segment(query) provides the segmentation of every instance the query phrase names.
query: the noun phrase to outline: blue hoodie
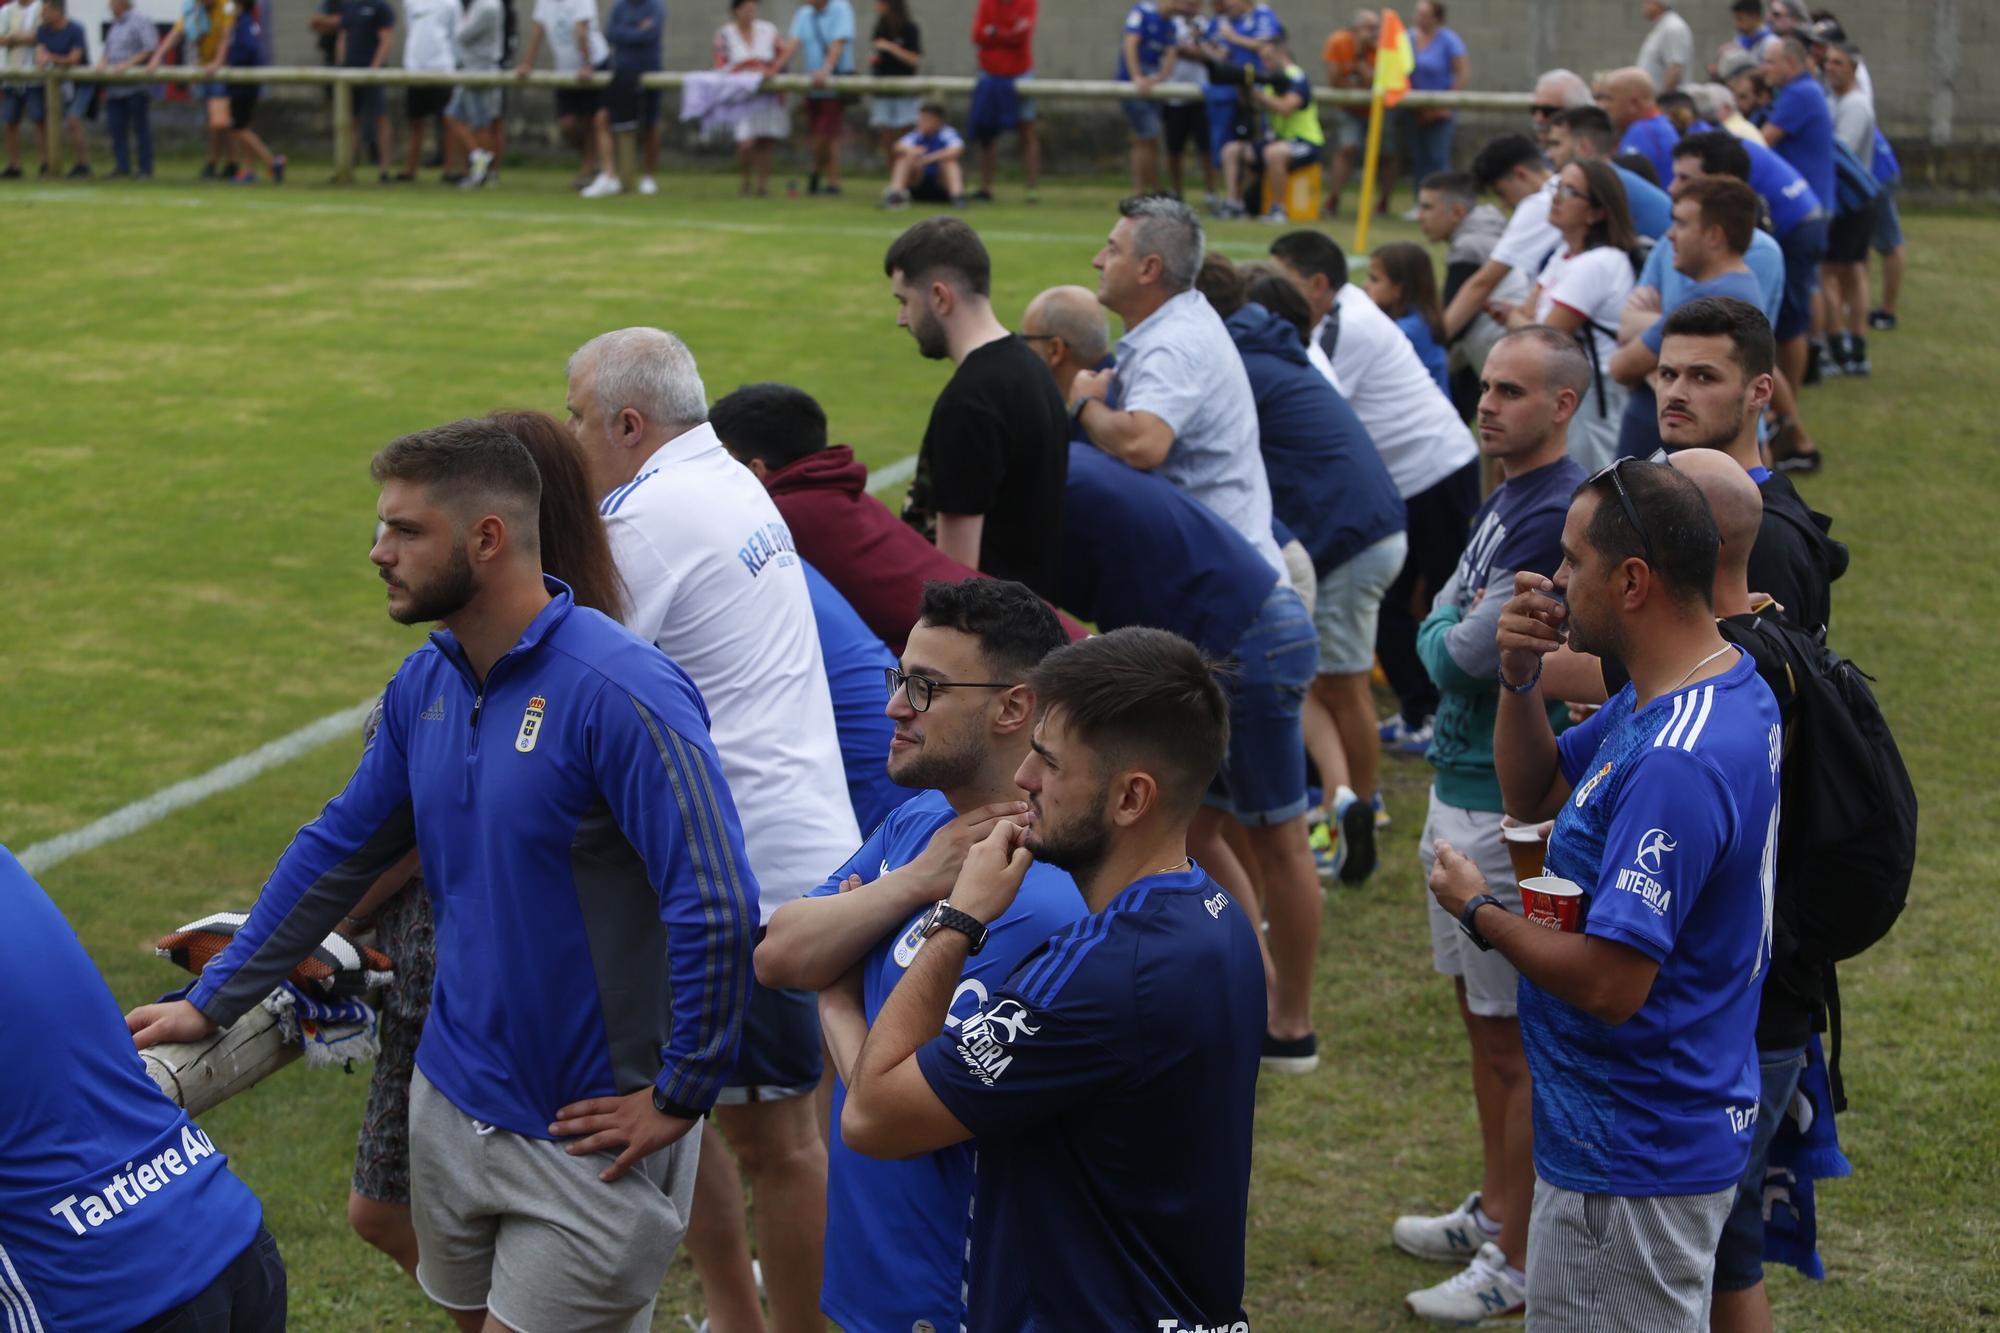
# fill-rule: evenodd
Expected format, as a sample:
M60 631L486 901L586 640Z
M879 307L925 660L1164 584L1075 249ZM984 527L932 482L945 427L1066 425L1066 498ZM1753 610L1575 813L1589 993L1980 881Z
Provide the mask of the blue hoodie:
M760 913L739 822L710 737L707 709L691 679L664 654L593 609L575 607L567 586L548 578L552 599L480 681L453 635L441 630L404 662L384 692L382 725L344 791L292 840L233 942L204 971L187 999L217 1023L229 1024L263 998L415 841L436 920L437 965L433 1005L415 1059L428 1080L465 1115L526 1137L546 1139L559 1107L650 1087L688 1117L707 1111L735 1063L751 982L750 952Z
M1297 536L1311 557L1320 578L1375 543L1405 529L1404 504L1368 432L1347 402L1309 361L1295 327L1258 304L1250 302L1224 321L1247 370L1257 410L1260 436L1275 516Z
M612 69L617 70L651 72L663 69L662 46L667 17L664 0L615 0L605 20L605 34L612 51Z

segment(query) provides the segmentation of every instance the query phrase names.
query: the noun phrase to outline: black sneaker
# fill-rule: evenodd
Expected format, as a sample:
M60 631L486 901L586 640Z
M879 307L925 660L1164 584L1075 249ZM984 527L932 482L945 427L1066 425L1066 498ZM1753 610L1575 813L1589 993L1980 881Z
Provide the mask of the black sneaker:
M22 178L23 173L20 167L11 165L0 171L0 179L5 179L10 180Z
M1865 337L1857 335L1849 335L1845 344L1847 354L1843 361L1843 372L1850 376L1869 376L1872 372L1872 364L1868 356Z
M1897 318L1893 313L1883 309L1878 309L1871 312L1868 317L1868 324L1871 329L1877 331L1894 331L1897 326Z
M971 193L968 197L971 202L986 203L994 203L994 196L989 189L983 188Z
M1260 1066L1275 1073L1299 1075L1313 1072L1318 1064L1316 1034L1308 1034L1300 1038L1285 1040L1277 1039L1267 1032L1263 1040Z
M1374 813L1371 802L1355 798L1339 814L1340 836L1346 848L1339 872L1340 882L1350 885L1359 885L1373 872L1377 863Z
M83 179L91 177L93 173L92 169L87 163L76 163L66 174L68 179Z
M198 179L205 180L211 180L216 178L218 170L216 164L212 162L205 162L198 175Z
M1818 341L1814 340L1808 343L1808 362L1802 378L1802 386L1814 386L1822 382L1825 350Z

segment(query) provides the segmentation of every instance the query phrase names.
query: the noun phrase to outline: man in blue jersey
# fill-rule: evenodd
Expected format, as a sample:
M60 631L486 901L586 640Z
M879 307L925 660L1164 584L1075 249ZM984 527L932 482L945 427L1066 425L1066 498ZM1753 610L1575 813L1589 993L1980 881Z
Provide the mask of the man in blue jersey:
M1620 346L1608 363L1608 372L1631 391L1620 426L1619 456L1647 458L1661 447L1657 400L1651 384L1667 319L1683 304L1711 296L1728 297L1757 307L1765 295L1746 258L1761 204L1747 184L1726 175L1677 183L1673 225L1668 234L1673 271L1690 281L1680 287L1671 305L1661 297L1652 320Z
M436 998L417 1053L410 1114L412 1217L420 1252L417 1281L465 1329L626 1329L648 1312L689 1216L701 1122L735 1062L748 994L759 898L699 692L675 663L541 574L536 518L541 480L528 450L491 420L454 422L393 441L371 465L382 489L373 551L394 620L443 624L387 684L382 725L347 787L286 849L245 925L182 1001L140 1007L127 1016L138 1046L200 1038L255 1006L413 844L419 848L437 924Z
M1216 0L1216 14L1205 25L1203 50L1208 59L1209 79L1204 88L1211 160L1220 166L1228 143L1255 139L1257 115L1248 95L1252 78L1264 71L1261 61L1262 44L1283 35L1283 25L1269 6L1249 0ZM1247 210L1241 200L1225 195L1212 211L1219 218L1242 218Z
M848 1330L958 1329L965 1321L963 1266L973 1186L974 1144L957 1144L901 1162L860 1157L839 1133L855 1055L893 989L925 945L921 931L936 904L950 895L966 851L1004 818L1021 816L1027 808L1014 776L1027 754L1036 701L1026 673L1068 638L1051 610L1020 583L970 578L961 584L929 583L901 665L891 673L887 715L897 732L887 770L899 787L916 789L817 890L775 912L755 960L766 985L819 989L822 1027L839 1079L834 1091L822 1310ZM1082 915L1083 905L1068 875L1040 865L958 978L947 1025L974 1014L1027 954Z
M1162 105L1144 96L1155 85L1169 78L1177 61L1178 33L1173 15L1163 11L1157 0L1137 0L1125 18L1120 40L1120 51L1115 78L1131 83L1140 96L1120 101L1131 131L1131 158L1134 194L1151 193L1159 189L1159 152L1163 128Z
M904 1157L979 1137L977 1199L967 1260L968 1328L1184 1328L1245 1326L1243 1257L1259 1037L1265 1020L1264 978L1253 926L1187 852L1188 825L1226 752L1227 701L1199 651L1167 630L1125 628L1060 649L1030 675L1042 713L1017 779L1032 806L1024 820L1002 819L968 854L949 898L921 930L929 940L884 1006L856 1060L841 1130L849 1146L872 1157ZM961 971L1011 905L1036 860L1069 869L1090 913L1028 957L969 1017L945 1027Z
M1660 182L1668 180L1672 170L1671 154L1673 146L1680 136L1678 130L1657 106L1655 81L1642 69L1633 66L1609 71L1598 78L1594 91L1595 98L1618 133L1617 152L1637 152L1652 162Z
M1755 1135L1761 1081L1754 1042L1760 985L1770 958L1781 745L1779 708L1751 659L1722 638L1714 620L1713 589L1719 546L1716 522L1697 485L1664 464L1622 460L1580 487L1563 526L1563 563L1552 580L1522 571L1500 621L1495 764L1508 811L1523 820L1555 819L1546 870L1582 889L1581 914L1569 929L1549 929L1498 904L1472 860L1442 842L1430 883L1438 902L1476 945L1500 951L1521 973L1519 1016L1533 1081L1535 1190L1528 1243L1527 1300L1539 1329L1705 1329L1715 1248ZM1556 738L1539 684L1542 660L1566 639L1577 651L1618 658L1632 680L1584 723Z
M1499 462L1502 480L1475 515L1472 538L1419 630L1418 651L1441 696L1427 757L1436 772L1418 855L1427 876L1435 864L1438 842L1462 848L1493 895L1513 911L1521 899L1502 829L1503 804L1492 755L1493 724L1497 706L1495 629L1520 571L1551 575L1561 563L1560 534L1571 496L1585 477L1567 454L1567 427L1591 381L1591 367L1574 338L1541 325L1504 335L1487 358L1477 419L1482 454ZM1441 1214L1400 1216L1391 1237L1406 1253L1465 1266L1450 1278L1405 1297L1410 1310L1437 1323L1465 1323L1518 1310L1523 1304L1533 1173L1526 1146L1531 1142L1531 1087L1517 1013L1518 972L1505 956L1476 949L1434 902L1428 909L1434 969L1451 979L1470 1047L1483 1157L1481 1185L1456 1207Z
M154 1083L133 1051L112 995L60 910L5 848L0 848L0 927L14 955L0 980L0 1068L0 1134L8 1148L0 1179L0 1308L7 1330L222 1327L254 1333L282 1333L286 1322L286 1273L256 1197L227 1167L225 1154Z

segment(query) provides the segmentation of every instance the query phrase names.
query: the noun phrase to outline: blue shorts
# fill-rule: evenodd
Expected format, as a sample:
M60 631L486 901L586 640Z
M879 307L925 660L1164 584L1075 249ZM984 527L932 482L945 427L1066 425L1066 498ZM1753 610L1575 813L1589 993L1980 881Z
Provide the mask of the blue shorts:
M1251 137L1242 103L1234 86L1207 85L1204 96L1211 161L1219 166L1223 148L1230 142Z
M1761 1084L1758 1114L1749 1157L1718 1243L1714 1281L1716 1291L1744 1291L1763 1280L1765 1175L1771 1143L1793 1097L1806 1064L1805 1047L1758 1050Z
M28 95L31 88L8 86L0 89L0 123L9 126L18 125L26 115L29 102Z
M1257 617L1238 642L1230 664L1234 674L1226 683L1230 706L1228 751L1205 804L1230 812L1246 826L1279 825L1302 814L1307 806L1302 709L1319 657L1312 621L1289 582L1279 581L1265 598Z
M387 114L387 106L384 88L378 85L359 85L351 88L353 117L359 129L366 130L377 120ZM378 151L387 152L387 145L378 145Z
M790 1099L814 1093L822 1077L822 1047L816 995L811 991L771 989L753 982L738 1059L717 1101L725 1106Z
M877 95L871 98L868 123L871 128L882 129L902 129L914 125L923 99L920 95L898 96Z
M218 98L225 99L231 95L232 89L235 85L219 82L196 84L197 95L204 99Z
M1886 255L1904 244L1904 239L1894 195L1893 186L1884 189L1877 202L1871 243L1875 252Z
M972 94L968 122L968 136L982 144L989 144L1003 132L1016 131L1037 119L1033 99L1020 97L1017 79L982 73L977 78Z
M1162 136L1163 120L1160 102L1143 99L1125 99L1120 104L1135 139L1156 139Z
M1781 343L1805 334L1810 329L1813 295L1818 285L1818 269L1826 253L1828 221L1824 215L1816 215L1796 224L1779 239L1784 266L1784 290L1774 336Z

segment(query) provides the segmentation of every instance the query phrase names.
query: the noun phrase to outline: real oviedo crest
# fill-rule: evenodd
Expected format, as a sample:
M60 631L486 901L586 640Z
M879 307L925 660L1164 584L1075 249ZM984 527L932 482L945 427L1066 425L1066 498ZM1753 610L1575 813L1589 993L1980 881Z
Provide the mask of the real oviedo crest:
M547 702L544 696L536 695L529 700L515 742L517 752L526 753L534 750L543 723Z

